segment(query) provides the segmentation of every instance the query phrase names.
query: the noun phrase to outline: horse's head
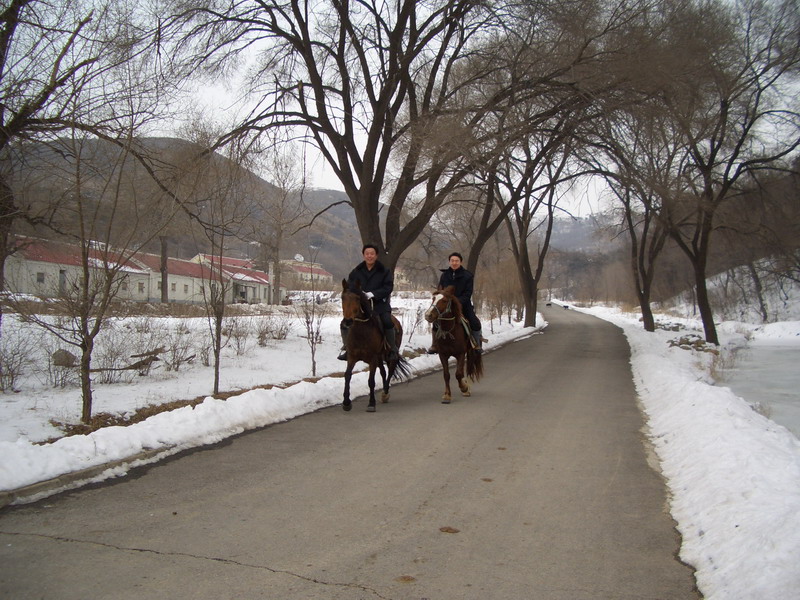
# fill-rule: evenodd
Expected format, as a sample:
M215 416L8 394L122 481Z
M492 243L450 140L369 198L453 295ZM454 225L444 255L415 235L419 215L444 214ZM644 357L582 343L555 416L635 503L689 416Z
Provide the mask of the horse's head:
M446 288L439 287L433 294L431 305L424 314L425 320L432 324L439 319L451 317L454 313L458 301L453 294L455 289L453 285Z
M371 310L368 299L360 287L360 282L355 290L351 290L348 285L347 281L343 279L342 282L343 289L342 294L342 300L343 318L348 325L357 319L362 321L370 316Z

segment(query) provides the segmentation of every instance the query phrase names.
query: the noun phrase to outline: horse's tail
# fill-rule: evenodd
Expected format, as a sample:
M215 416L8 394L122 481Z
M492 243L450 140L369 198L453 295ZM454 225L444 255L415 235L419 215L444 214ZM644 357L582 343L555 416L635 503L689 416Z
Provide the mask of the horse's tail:
M405 380L410 376L411 372L411 367L407 360L402 355L398 355L400 356L394 364L392 371L390 375L390 379L394 379Z
M483 375L483 371L482 354L479 353L471 349L467 349L467 375L472 381L476 382L480 380Z

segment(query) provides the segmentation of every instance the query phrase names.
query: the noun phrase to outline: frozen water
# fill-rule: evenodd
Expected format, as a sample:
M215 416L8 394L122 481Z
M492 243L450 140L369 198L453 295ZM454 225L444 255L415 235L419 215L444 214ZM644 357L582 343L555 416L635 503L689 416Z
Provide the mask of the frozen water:
M731 388L734 393L753 405L757 406L759 411L775 422L787 428L800 439L800 347L796 344L766 343L757 343L750 346L737 357L735 367L726 373L723 384Z

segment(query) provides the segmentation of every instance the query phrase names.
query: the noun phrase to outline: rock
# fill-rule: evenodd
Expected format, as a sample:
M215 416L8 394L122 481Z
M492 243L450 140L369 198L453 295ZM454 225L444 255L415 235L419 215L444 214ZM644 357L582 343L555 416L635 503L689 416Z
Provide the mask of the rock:
M78 359L75 355L64 349L59 349L54 352L51 357L53 365L59 367L72 367L76 366Z

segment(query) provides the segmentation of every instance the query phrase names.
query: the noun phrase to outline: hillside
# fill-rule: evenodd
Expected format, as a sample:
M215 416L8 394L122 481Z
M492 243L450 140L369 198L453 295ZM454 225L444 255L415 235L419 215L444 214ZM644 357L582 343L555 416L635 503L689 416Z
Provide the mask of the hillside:
M79 230L74 201L77 179L80 173L83 204L95 212L90 218L93 233L88 234L101 240L110 234L112 243L125 238L133 225L144 240L151 236L146 219L119 218L120 204L149 202L168 210L169 198L159 191L141 165L129 157L121 157L117 146L100 140L84 140L78 148L65 141L61 144L35 144L26 147L24 155L16 156L14 164L20 165L13 177L15 195L20 205L29 206L39 222L47 222L46 226L36 226L18 219L14 225L15 233L57 239L69 238ZM319 262L336 277L345 276L359 258L360 239L352 212L347 204L340 204L324 212L326 206L347 200L344 193L331 190L305 189L292 200L306 207L306 215L286 229L280 253L280 258L291 258L300 253L305 259ZM183 169L191 169L202 148L178 138L146 138L139 141L137 151L149 156L152 167L166 182L173 182ZM254 202L246 221L226 239L226 255L259 259L256 241L270 237L269 220ZM212 250L208 236L180 212L166 233L169 254L177 258L190 258L198 253ZM263 178L250 171L238 184L248 197L266 201L275 196L276 187ZM191 211L208 219L209 206L201 188L187 192ZM233 164L222 155L214 154L212 164L223 172ZM157 236L144 246L145 251L160 252L160 244ZM122 194L108 189L108 181L121 181ZM183 181L175 185L188 185Z

